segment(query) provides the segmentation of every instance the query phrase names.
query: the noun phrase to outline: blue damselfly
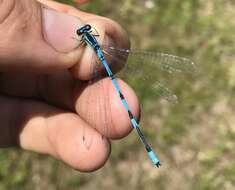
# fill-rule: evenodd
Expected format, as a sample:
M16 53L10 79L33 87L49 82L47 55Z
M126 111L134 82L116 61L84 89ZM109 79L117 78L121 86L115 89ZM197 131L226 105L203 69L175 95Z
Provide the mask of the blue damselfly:
M151 147L146 140L139 126L139 124L129 108L129 106L124 96L108 63L106 57L108 56L112 62L116 62L122 67L129 58L134 58L135 65L140 65L133 71L132 67L127 64L126 68L129 72L128 73L129 76L135 75L135 76L139 75L143 76L142 72L144 72L142 65L147 63L150 70L157 70L159 69L164 70L169 73L182 73L180 72L192 73L196 70L193 62L188 59L166 54L136 50L135 51L112 47L106 46L101 46L98 42L95 35L92 33L92 29L90 25L86 24L77 30L77 35L81 38L81 42L91 47L94 51L99 60L102 64L108 76L112 81L113 85L117 92L128 115L131 123L133 127L136 131L148 154L153 164L158 167L161 165L159 160L157 156ZM159 82L155 82L153 87L159 95L163 96L170 101L177 102L177 97ZM154 77L149 74L142 80L149 80Z

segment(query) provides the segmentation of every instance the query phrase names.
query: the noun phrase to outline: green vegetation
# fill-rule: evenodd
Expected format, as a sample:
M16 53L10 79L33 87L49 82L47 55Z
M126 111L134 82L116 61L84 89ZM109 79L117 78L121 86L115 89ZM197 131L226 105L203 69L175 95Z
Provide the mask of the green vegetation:
M144 81L142 86L137 85L135 81L129 81L136 90L145 106L142 121L142 125L146 134L163 161L163 166L160 170L152 168L142 146L134 134L119 142L114 142L113 151L110 159L104 168L92 174L79 174L61 163L46 157L14 150L0 150L0 190L11 189L48 189L52 190L99 189L144 189L148 190L157 189L166 190L170 189L177 190L230 190L235 189L235 108L235 20L235 3L231 0L156 0L150 1L138 0L121 0L117 1L93 0L90 4L80 6L82 10L108 17L120 23L129 33L133 47L144 49L155 50L188 57L197 64L198 71L195 75L183 77L173 78L166 76L165 79L170 89L176 93L179 99L179 104L171 104L158 97L153 97L150 91L144 89L152 81ZM154 3L152 8L147 8L145 1ZM72 3L65 0L63 2ZM128 150L124 153L123 149Z

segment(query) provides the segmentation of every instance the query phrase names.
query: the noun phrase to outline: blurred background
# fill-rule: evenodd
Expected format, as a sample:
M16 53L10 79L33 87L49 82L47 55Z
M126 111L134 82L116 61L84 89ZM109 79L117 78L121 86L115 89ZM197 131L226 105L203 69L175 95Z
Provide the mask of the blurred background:
M123 0L117 1L93 0L89 4L80 6L79 9L108 17L120 23L129 33L133 48L154 50L187 57L193 60L197 65L199 72L195 75L176 78L167 78L171 90L176 93L179 99L179 104L173 104L159 98L152 97L150 93L140 88L132 81L131 85L135 88L144 106L141 124L148 139L158 153L163 165L160 169L154 168L148 158L142 145L134 132L123 140L113 142L113 147L110 159L104 167L96 172L89 174L82 174L73 170L62 163L45 156L13 149L0 150L0 190L32 190L46 189L50 190L105 189L128 189L133 190L144 189L148 190L157 189L166 190L170 189L177 190L231 190L235 188L235 78L235 2L231 0ZM152 81L144 80L145 88ZM63 0L62 2L74 5L70 0Z

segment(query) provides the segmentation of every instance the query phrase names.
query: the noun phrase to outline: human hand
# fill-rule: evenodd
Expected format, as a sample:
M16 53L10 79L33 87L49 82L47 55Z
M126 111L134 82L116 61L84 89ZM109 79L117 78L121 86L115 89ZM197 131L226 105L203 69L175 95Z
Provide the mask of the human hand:
M117 139L126 136L131 130L128 117L109 79L101 79L102 88L97 85L88 85L87 79L91 76L90 68L91 56L94 51L90 48L77 48L79 43L76 39L76 29L84 23L89 23L99 31L99 42L110 39L120 47L128 47L128 40L126 34L118 24L108 19L83 12L69 6L46 0L39 0L49 7L43 6L34 0L9 0L0 2L0 108L1 131L0 136L0 147L18 146L23 149L50 155L62 161L80 171L93 171L102 166L108 158L111 148L109 139ZM133 113L138 117L139 111L138 101L133 91L123 81L118 80ZM89 148L85 145L90 142ZM107 130L103 130L106 124ZM84 133L86 142L84 144Z

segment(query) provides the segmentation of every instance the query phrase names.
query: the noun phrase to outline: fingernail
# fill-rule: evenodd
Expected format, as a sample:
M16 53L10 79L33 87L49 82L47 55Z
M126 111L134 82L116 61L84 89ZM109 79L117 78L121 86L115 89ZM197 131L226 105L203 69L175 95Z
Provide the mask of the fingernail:
M61 52L69 52L76 48L79 44L79 40L77 35L76 34L76 30L82 25L82 21L78 18L64 13L53 10L49 8L43 7L42 10L42 25L44 38L47 42L49 44L58 51Z

